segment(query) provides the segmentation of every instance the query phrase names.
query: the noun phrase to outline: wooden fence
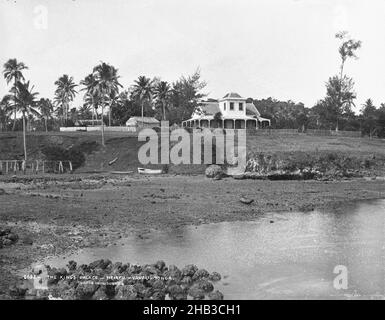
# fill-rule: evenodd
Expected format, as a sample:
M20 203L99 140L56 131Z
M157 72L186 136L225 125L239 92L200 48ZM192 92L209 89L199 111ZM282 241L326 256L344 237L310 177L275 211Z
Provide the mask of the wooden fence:
M20 173L25 174L51 173L60 174L68 172L71 173L73 172L73 165L71 161L59 161L37 160L0 160L0 174L16 174Z

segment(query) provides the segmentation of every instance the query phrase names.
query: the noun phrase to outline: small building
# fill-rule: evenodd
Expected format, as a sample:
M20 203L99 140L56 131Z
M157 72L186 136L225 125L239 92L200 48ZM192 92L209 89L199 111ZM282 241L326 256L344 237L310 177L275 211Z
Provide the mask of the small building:
M252 102L247 102L247 98L242 98L239 94L231 92L227 94L221 99L218 101L213 100L207 101L202 101L200 107L196 110L195 110L190 119L182 122L182 127L222 128L227 129L256 129L270 126L270 119L262 118L258 110Z
M153 117L147 117L136 116L129 118L126 122L126 126L129 127L134 128L151 127L160 127L160 121L156 119Z

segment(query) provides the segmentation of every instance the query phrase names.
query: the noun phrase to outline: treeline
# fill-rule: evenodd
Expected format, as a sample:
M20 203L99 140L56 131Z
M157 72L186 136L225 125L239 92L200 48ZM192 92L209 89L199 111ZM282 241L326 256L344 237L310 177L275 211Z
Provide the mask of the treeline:
M56 88L52 98L44 97L39 97L39 95L24 77L24 71L28 68L25 64L14 59L10 59L4 65L3 72L4 78L9 86L9 93L0 99L0 131L23 130L23 121L27 131L37 130L42 131L58 130L62 126L74 126L78 120L95 120L96 123L113 126L125 125L126 121L133 116L155 117L159 119L166 119L173 123L179 123L184 119L189 117L198 105L200 99L206 95L201 92L206 85L201 79L199 68L190 76L182 76L174 82L168 82L158 78L151 78L144 76L139 76L130 87L124 88L120 83L118 69L113 66L103 62L93 68L90 73L77 83L72 76L65 74L59 77L55 83ZM80 106L74 107L73 102L77 95L81 95L83 102Z
M271 98L258 100L249 98L248 101L253 102L263 117L271 119L271 127L278 129L298 129L301 131L308 129L335 130L338 122L338 130L355 131L361 131L363 135L372 137L374 136L385 137L385 102L378 107L374 105L372 99L368 99L362 106L360 112L356 114L350 110L338 114L333 113L333 109L323 102L318 102L313 108L306 108L303 103L296 103L292 101L281 101Z

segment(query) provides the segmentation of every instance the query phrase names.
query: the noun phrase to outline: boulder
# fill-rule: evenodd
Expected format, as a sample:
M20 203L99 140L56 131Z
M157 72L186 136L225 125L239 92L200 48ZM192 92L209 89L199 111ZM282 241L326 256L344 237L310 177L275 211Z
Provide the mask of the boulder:
M167 292L168 292L171 299L174 300L186 300L187 298L187 294L180 285L172 285L167 288Z
M200 289L207 293L212 292L214 289L214 287L212 283L207 280L203 279L202 279L198 281L193 285L195 285Z
M195 285L194 285L188 289L188 295L190 295L195 300L203 300L205 297L205 292L197 286Z
M223 295L220 291L217 290L208 294L208 298L211 300L223 300L224 296Z
M135 285L125 285L121 286L118 286L117 288L117 292L115 296L115 299L120 300L135 300L137 297L137 292L134 286Z
M6 195L7 194L5 190L1 188L0 189L0 197L2 195Z
M109 300L109 298L105 291L101 286L94 294L92 297L93 300Z
M182 275L184 276L188 276L193 277L195 273L198 269L196 265L190 264L188 265L186 265L182 270Z
M160 260L156 262L155 267L161 271L163 271L166 265L164 261Z
M223 172L222 168L218 165L211 165L206 168L205 173L206 177L211 178L217 177L218 176L222 176L224 172Z
M198 269L200 270L197 270L192 278L193 282L194 281L201 279L208 278L209 276L209 272L207 270L203 269Z
M216 282L221 280L221 275L217 272L212 272L209 277L209 280Z
M84 300L92 298L92 297L97 290L98 290L99 286L92 284L80 284L76 287L75 294L77 298L77 299Z

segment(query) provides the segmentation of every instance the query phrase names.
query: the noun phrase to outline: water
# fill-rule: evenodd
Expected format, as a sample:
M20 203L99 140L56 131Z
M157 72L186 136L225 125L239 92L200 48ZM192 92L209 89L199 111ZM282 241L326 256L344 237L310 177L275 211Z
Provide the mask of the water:
M87 263L102 258L107 258L113 261L144 263L153 263L159 259L165 260L167 264L174 264L180 267L192 263L211 272L216 271L225 277L214 286L224 293L226 299L320 299L381 298L385 297L385 228L385 200L360 203L356 202L333 211L316 211L309 213L290 212L282 214L268 213L251 222L229 222L186 227L159 232L153 232L145 239L132 236L111 247L86 249L67 257L65 261L73 259L79 263ZM348 289L336 290L333 285L333 280L337 275L332 272L337 265L346 266L348 271ZM45 261L53 265L63 264L63 257L57 257Z

